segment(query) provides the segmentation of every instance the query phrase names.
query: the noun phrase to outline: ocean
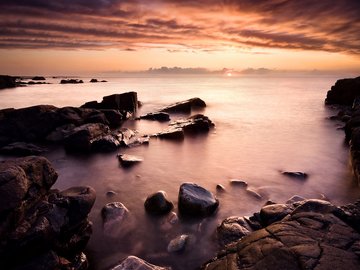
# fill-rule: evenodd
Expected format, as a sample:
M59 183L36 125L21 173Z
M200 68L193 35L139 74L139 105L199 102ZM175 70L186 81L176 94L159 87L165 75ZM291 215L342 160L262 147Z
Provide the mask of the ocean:
M49 104L57 106L79 106L87 101L95 100L100 101L104 95L135 91L143 105L138 111L139 115L156 110L171 103L198 96L208 104L202 112L215 123L215 128L207 134L188 137L183 141L171 141L152 138L148 146L141 146L125 149L119 149L119 153L133 154L144 158L143 162L128 169L122 169L114 153L83 155L69 155L59 146L45 154L59 173L59 178L53 188L62 189L78 185L90 185L96 189L97 199L90 216L93 226L93 234L86 250L92 269L100 270L109 268L128 255L134 255L155 264L171 266L174 270L195 269L215 255L217 250L216 228L225 217L251 215L258 210L269 200L282 203L294 195L310 198L326 199L335 204L346 204L359 198L360 190L353 178L349 161L348 147L345 141L341 123L329 120L337 111L324 105L326 93L338 78L330 76L254 76L232 77L210 76L178 76L115 78L96 77L109 81L105 83L88 83L91 78L82 78L85 84L69 85L59 84L60 78L48 78L54 84L29 86L0 91L0 109L12 107L17 108L40 104ZM176 206L173 211L177 212L177 201L179 186L185 182L194 182L213 192L220 201L219 209L213 216L203 219L181 219L172 226L165 226L167 217L155 217L147 215L144 208L144 200L149 194L163 189ZM121 201L130 211L132 222L120 237L114 238L104 235L101 214L102 206L111 201ZM167 123L142 120L125 122L124 127L135 129L141 134L152 134L167 128ZM182 253L167 253L168 242L181 234L189 234L192 238ZM243 188L229 184L231 179L246 180L250 189L260 194L262 198L257 198ZM282 175L281 171L301 171L310 175L306 180L294 179ZM216 192L216 184L225 186L225 192ZM109 198L106 194L109 190L117 192L115 196ZM184 116L176 114L173 120Z

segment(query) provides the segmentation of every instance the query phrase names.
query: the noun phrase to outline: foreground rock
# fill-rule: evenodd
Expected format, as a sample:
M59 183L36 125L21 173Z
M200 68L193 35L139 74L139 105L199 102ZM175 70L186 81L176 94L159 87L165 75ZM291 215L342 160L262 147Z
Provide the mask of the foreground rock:
M283 217L272 221L268 220L269 225L249 234L245 229L249 229L247 222L238 222L242 229L235 230L239 234L239 238L234 240L211 261L203 265L202 269L228 269L229 264L234 269L349 269L360 269L360 263L359 257L360 251L360 219L355 213L360 214L360 203L353 204L343 207L337 207L325 201L317 200L308 200L287 206L294 209L290 210L285 206L279 213L289 212Z
M28 157L0 162L0 269L9 269L87 269L87 263L86 256L82 253L92 233L92 224L88 219L88 215L95 201L95 191L89 187L75 187L61 192L50 189L57 179L57 175L51 165L44 157Z
M129 256L123 260L120 264L112 268L111 270L171 270L171 268L166 267L162 267L151 264L135 256Z
M327 93L326 101L325 99L326 104L334 104L347 105L351 106L353 103L356 97L360 96L360 77L356 77L358 78L348 79L342 79L337 81L334 86L331 87L331 91L330 89Z
M199 98L192 98L190 99L172 104L163 108L159 110L160 112L179 113L192 113L190 112L194 109L198 109L206 107L206 103L202 100Z
M144 204L146 211L152 214L159 215L165 214L169 213L172 209L173 207L173 203L167 198L167 194L163 191L159 191L155 193L150 195L149 195L146 199Z
M203 217L208 216L214 213L217 208L219 204L218 200L211 192L200 186L196 184L192 183L185 183L180 186L178 200L178 204L179 210L183 215L187 215L197 217Z
M0 75L0 89L11 88L13 88L17 86L16 82L16 78L11 76L4 75Z

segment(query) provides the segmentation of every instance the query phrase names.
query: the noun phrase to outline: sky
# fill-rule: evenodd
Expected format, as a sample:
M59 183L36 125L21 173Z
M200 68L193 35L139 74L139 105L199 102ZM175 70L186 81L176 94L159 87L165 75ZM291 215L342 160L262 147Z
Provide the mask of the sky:
M360 73L360 0L354 0L217 0L183 1L171 0L55 0L0 0L0 74L21 75L64 75L106 72L137 71L163 67L202 68L210 70L219 70L226 68L237 70L258 69L301 71L306 70L352 71Z

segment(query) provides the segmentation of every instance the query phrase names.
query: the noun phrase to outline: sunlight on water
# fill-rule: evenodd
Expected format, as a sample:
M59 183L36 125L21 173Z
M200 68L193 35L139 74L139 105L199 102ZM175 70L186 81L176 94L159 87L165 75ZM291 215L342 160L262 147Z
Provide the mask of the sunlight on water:
M232 215L250 215L257 210L269 199L282 203L295 194L310 198L327 198L335 204L344 204L359 198L360 191L353 180L348 163L348 149L345 145L343 131L337 129L338 124L326 119L335 113L323 105L326 92L337 78L301 78L229 77L130 78L107 78L108 83L73 85L54 84L4 90L0 91L0 108L28 106L38 104L52 104L58 106L78 106L89 100L101 100L102 96L129 91L138 91L138 97L144 104L139 113L150 112L170 103L193 97L201 97L208 105L203 112L217 125L209 134L186 138L182 143L151 138L150 145L127 149L120 149L122 153L134 154L144 158L144 162L130 169L124 170L119 166L115 153L86 156L69 156L61 149L48 153L47 157L52 161L60 176L55 187L61 189L76 185L91 185L97 190L97 200L90 217L94 224L94 232L87 249L93 269L105 269L130 254L139 256L153 263L171 266L175 269L194 269L213 256L217 249L214 230L221 220ZM143 205L145 199L150 193L160 190L166 191L177 209L177 200L179 185L184 182L195 182L216 193L216 183L225 186L226 192L217 194L220 201L219 211L212 217L202 220L182 220L171 228L163 228L161 219L146 215ZM133 230L113 240L103 234L100 212L105 203L119 200L130 210L134 224ZM181 254L168 254L166 248L169 241L182 233L192 234L197 240ZM168 124L143 121L126 122L125 126L134 128L145 134L157 132L165 128ZM262 199L255 198L241 188L230 185L229 180L234 178L247 181L252 189L261 195ZM284 171L302 171L310 174L306 181L286 178L279 172ZM105 197L108 190L116 191L116 195L111 198Z

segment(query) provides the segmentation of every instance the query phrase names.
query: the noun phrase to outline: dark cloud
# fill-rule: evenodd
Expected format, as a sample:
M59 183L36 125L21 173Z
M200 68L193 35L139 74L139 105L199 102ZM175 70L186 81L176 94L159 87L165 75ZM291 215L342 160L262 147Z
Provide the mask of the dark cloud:
M224 46L279 48L314 50L360 54L360 0L344 0L340 1L324 0L320 1L306 0L299 1L291 0L225 0L221 1L209 0L190 1L162 0L147 1L143 0L60 0L53 1L44 0L0 0L0 47L13 48L52 48L105 48L111 46L124 49L136 50L140 47L163 47L171 51L199 49L212 51ZM183 47L181 48L168 47L168 45Z

